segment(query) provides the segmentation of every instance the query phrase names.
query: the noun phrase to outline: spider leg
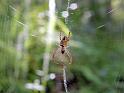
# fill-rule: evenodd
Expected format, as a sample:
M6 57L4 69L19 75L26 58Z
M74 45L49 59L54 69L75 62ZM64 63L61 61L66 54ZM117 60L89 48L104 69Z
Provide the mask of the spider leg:
M66 49L66 53L69 59L69 64L73 63L72 62L72 57L69 51Z
M70 38L70 34L71 34L69 31L68 38Z
M60 42L61 40L61 30L60 32Z
M59 47L61 45L58 43L55 44Z
M54 50L52 55L52 59L54 63L55 61L55 57L57 52L59 48L58 48Z
M68 49L70 46L67 46Z

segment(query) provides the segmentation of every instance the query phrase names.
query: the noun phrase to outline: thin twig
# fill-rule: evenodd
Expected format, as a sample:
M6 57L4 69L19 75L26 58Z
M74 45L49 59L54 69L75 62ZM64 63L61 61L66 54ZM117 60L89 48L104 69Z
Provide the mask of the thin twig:
M9 6L12 10L17 11L16 8L12 7L14 6L9 5Z
M69 10L70 0L68 0L68 2L66 10L68 13L69 14ZM69 17L65 18L65 23L68 24L68 18ZM68 15L68 16L69 16L70 15Z
M99 29L105 26L107 24L104 24L99 26L95 29Z
M17 20L16 21L16 22L24 26L27 25Z
M66 78L66 70L65 72L66 66L63 66L63 80L66 93L68 93L67 83Z

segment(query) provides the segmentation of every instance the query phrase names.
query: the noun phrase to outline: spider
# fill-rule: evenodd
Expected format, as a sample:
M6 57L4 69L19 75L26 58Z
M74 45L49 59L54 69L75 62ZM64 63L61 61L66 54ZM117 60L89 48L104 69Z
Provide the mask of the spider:
M60 34L60 40L59 47L56 49L54 51L52 55L52 58L55 63L55 61L59 64L66 65L67 63L71 64L72 62L72 58L70 53L67 48L68 48L68 43L70 39L70 32L69 32L68 36L63 36L63 38L61 38L61 31Z

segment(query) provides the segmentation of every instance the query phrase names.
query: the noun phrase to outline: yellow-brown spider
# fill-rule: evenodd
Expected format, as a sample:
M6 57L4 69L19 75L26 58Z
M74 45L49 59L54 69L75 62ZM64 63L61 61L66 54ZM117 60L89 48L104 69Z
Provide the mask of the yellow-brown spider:
M67 63L71 64L72 62L72 58L70 53L67 48L68 48L68 43L70 39L70 31L68 35L69 36L63 36L62 40L61 37L61 32L60 35L60 40L59 47L53 52L52 57L53 61L59 63L57 64L66 65Z

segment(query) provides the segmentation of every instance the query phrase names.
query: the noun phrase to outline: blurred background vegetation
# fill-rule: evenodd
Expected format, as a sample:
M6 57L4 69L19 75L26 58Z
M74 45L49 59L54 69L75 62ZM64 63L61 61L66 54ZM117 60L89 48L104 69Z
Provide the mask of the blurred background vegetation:
M65 34L68 30L72 32L71 40L69 46L73 59L73 63L67 67L67 82L69 93L124 93L124 56L124 37L123 39L124 31L124 0L70 0L69 4L77 4L77 9L73 10L69 9L69 14L66 24L64 18L61 13L67 9L68 1L66 0L56 0L56 20L57 18L56 25L54 31L54 36L51 47L49 53L58 46L56 44L59 39L59 31L63 31ZM0 93L64 93L63 81L62 78L62 71L59 65L54 64L50 61L48 69L49 71L44 83L44 76L43 63L44 59L45 49L47 47L46 42L49 42L46 37L49 22L48 18L49 2L48 0L0 0Z

